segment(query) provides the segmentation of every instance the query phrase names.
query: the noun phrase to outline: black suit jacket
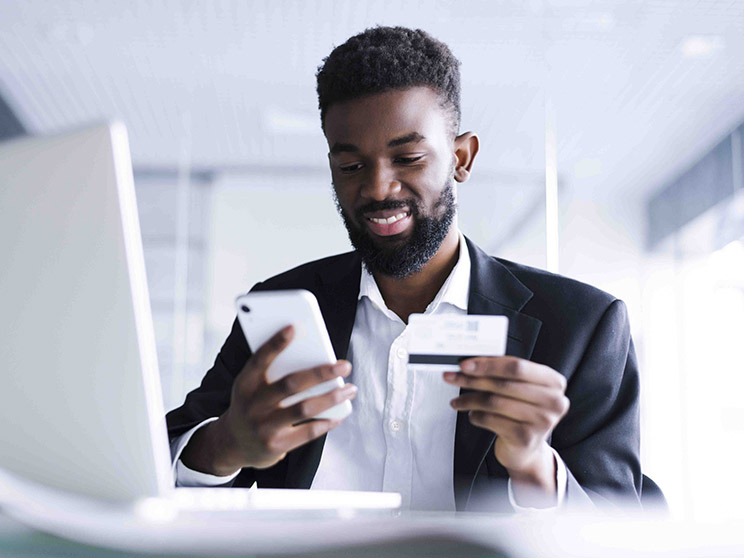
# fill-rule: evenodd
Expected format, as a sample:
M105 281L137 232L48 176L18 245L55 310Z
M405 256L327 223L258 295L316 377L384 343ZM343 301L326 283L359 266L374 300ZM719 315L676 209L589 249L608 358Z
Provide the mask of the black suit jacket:
M507 354L545 364L563 374L568 380L566 394L571 403L570 410L554 430L550 441L568 468L567 506L600 505L610 503L638 506L641 477L639 454L639 382L637 366L624 303L601 291L570 279L489 256L468 240L471 268L468 314L506 315L509 319ZM308 263L256 285L253 290L308 289L317 297L337 358L346 357L356 312L362 265L355 251ZM454 485L457 510L511 510L506 493L507 472L493 456L494 434L470 424L465 413L458 413L455 441ZM198 388L188 394L183 405L167 414L169 437L175 438L207 418L221 415L228 408L232 382L251 354L237 319L215 362ZM309 488L319 465L325 436L289 453L285 459L269 469L244 469L231 485L282 488Z

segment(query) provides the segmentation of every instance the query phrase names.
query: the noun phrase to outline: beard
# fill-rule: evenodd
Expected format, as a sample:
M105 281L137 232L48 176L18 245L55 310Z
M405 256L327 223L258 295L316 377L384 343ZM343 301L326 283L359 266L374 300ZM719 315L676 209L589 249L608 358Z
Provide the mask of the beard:
M344 222L351 243L360 256L367 270L372 274L377 273L397 279L401 279L419 272L423 267L437 252L448 233L456 214L456 203L454 193L454 178L449 177L439 198L432 208L432 215L423 215L418 201L412 198L401 200L387 200L380 202L372 202L356 210L354 214L355 220L350 219L349 215L340 205L334 189L334 197L337 208ZM366 227L355 224L365 222L364 214L370 212L405 207L409 209L414 223L410 237L404 240L375 239Z

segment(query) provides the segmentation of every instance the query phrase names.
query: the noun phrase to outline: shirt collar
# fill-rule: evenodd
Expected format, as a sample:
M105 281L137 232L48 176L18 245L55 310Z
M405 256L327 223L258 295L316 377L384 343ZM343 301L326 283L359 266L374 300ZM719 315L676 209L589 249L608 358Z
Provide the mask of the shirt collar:
M467 312L471 269L470 258L464 235L458 230L459 242L459 252L458 261L438 293L426 309L426 313L434 313L442 303L447 303ZM365 296L375 305L381 309L387 309L378 286L372 275L363 264L362 270L358 300L362 300Z

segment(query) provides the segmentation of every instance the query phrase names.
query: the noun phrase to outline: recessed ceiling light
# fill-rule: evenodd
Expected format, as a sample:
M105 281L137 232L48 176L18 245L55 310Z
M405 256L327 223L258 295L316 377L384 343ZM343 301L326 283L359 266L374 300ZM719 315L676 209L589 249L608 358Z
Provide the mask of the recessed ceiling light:
M599 16L597 20L597 27L603 30L608 30L608 31L613 29L615 25L615 19L613 15L609 13L604 13Z
M722 37L718 36L689 36L683 40L680 48L685 57L692 58L703 58L711 56L720 50L724 48L724 42Z

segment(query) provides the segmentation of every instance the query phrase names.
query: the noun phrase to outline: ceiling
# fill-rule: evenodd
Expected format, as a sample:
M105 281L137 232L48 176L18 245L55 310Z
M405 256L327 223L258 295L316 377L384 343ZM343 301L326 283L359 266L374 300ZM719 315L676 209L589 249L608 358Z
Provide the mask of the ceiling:
M559 172L563 181L576 187L637 196L658 188L744 118L744 0L500 1L346 1L130 0L116 3L95 1L0 0L0 92L30 132L47 132L102 118L119 118L128 125L135 166L170 169L187 160L195 168L219 169L324 167L326 147L319 129L313 74L325 55L349 36L377 23L421 27L448 44L463 63L463 127L480 133L483 146L478 163L482 173L508 181L539 183L544 171L546 98L555 114Z

